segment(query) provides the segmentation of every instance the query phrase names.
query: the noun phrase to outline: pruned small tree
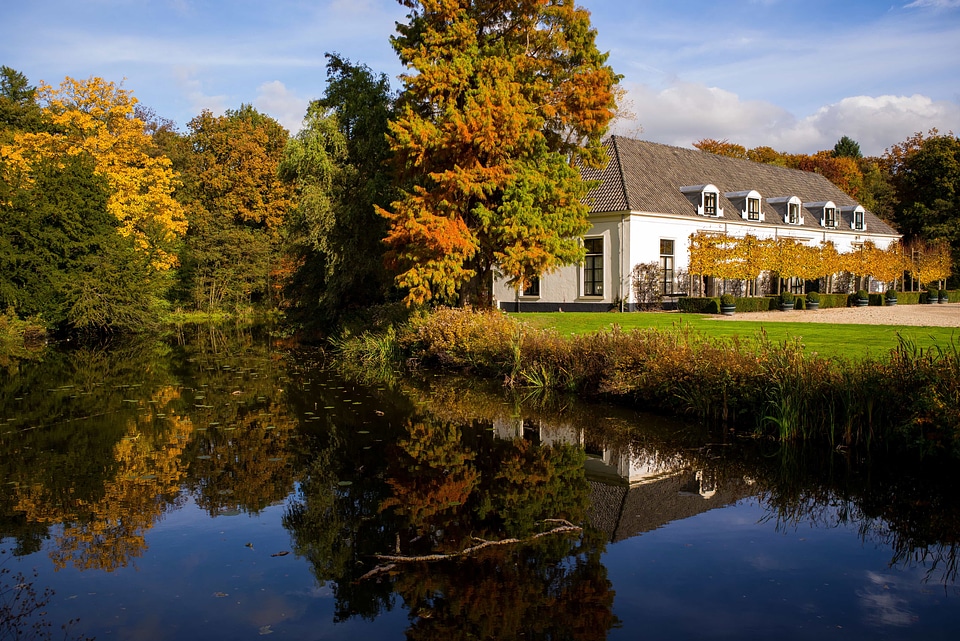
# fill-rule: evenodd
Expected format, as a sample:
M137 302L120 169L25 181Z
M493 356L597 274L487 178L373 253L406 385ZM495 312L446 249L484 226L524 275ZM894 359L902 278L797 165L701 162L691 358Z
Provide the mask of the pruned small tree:
M631 272L631 284L637 306L642 309L661 309L663 297L663 272L659 262L654 261L646 263L641 263L634 266Z

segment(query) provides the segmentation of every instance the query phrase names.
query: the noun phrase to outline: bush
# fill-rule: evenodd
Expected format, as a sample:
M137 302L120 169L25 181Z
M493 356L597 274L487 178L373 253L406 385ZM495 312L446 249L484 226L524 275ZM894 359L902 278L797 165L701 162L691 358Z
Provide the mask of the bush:
M749 297L745 298L739 298L736 300L737 312L756 312L776 310L779 304L779 299L776 297Z
M898 298L896 290L895 290L891 288L887 290L885 296L887 299L896 300Z
M720 302L721 306L736 306L736 300L733 295L729 294L724 294L720 296Z
M948 300L949 298L949 294L947 290L945 289L940 289L938 292L938 298L941 300Z
M820 309L829 308L843 308L849 306L849 296L845 294L820 294Z
M780 297L782 304L791 304L795 302L795 295L791 292L788 291L781 293Z
M719 313L719 299L710 297L683 297L678 299L678 310L685 313L691 313L714 314Z
M809 303L820 303L820 293L813 291L806 294L806 301Z

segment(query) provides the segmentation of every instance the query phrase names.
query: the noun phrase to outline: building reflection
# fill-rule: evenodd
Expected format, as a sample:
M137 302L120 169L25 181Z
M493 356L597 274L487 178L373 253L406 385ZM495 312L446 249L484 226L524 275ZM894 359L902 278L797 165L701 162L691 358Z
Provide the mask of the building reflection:
M586 452L585 471L590 488L590 507L586 516L593 527L604 533L608 542L618 542L661 527L671 522L686 519L708 511L726 506L758 493L755 481L749 477L725 476L721 480L716 472L675 450L664 451L631 443L619 443L602 440L585 426L563 422L552 424L542 419L510 417L494 420L494 431L498 438L509 439L526 438L546 445L563 444L580 446Z

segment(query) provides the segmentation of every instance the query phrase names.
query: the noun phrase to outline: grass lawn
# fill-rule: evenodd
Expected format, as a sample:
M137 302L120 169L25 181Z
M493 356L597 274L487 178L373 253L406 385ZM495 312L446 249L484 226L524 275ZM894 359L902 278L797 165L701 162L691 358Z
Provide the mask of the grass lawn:
M615 323L626 332L636 328L651 328L668 329L682 323L708 336L727 338L735 336L752 340L764 329L771 342L782 342L799 336L807 352L814 352L827 356L842 356L850 358L882 357L898 344L898 335L915 342L919 347L926 348L935 345L948 348L953 345L960 349L960 332L957 328L881 325L769 322L743 320L719 321L708 315L671 313L598 313L584 312L538 313L526 312L512 316L534 327L555 330L564 335L580 334L609 329Z

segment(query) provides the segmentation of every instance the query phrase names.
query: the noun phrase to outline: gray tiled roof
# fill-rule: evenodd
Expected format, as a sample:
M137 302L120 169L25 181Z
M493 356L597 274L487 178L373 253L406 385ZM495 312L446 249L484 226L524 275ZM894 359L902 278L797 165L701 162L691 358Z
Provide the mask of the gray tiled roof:
M612 136L605 142L609 158L608 164L603 170L581 169L584 179L602 181L588 196L592 212L597 213L628 211L685 215L698 218L693 200L679 190L686 186L712 184L719 188L720 195L718 206L723 209L723 216L709 220L744 222L740 214L740 204L734 204L722 194L755 189L762 197L762 210L766 221L755 225L783 225L782 212L767 202L768 198L797 196L804 204L832 200L838 207L855 206L857 202L820 174L791 169L650 142ZM865 224L867 234L897 234L896 230L867 210ZM807 211L804 207L801 212L805 222L797 227L821 230L820 214ZM838 231L850 231L851 213L843 212Z

